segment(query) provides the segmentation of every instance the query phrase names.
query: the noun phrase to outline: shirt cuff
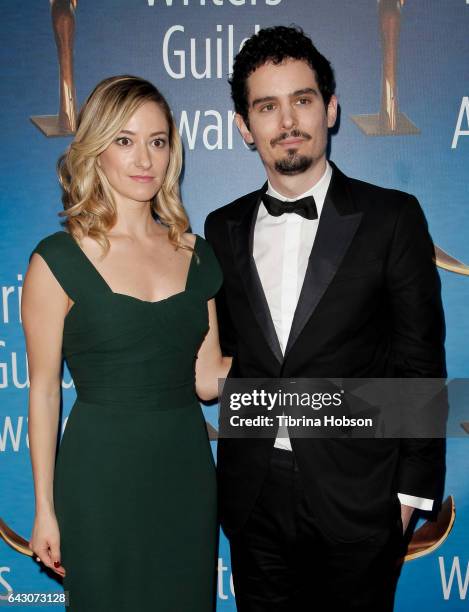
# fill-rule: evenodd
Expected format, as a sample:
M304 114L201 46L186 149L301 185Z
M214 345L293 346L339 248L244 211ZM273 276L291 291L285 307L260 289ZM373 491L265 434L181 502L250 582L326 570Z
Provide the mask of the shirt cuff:
M425 498L418 497L400 493L398 493L398 497L401 503L401 504L409 506L420 510L427 511L431 511L433 507L434 500Z

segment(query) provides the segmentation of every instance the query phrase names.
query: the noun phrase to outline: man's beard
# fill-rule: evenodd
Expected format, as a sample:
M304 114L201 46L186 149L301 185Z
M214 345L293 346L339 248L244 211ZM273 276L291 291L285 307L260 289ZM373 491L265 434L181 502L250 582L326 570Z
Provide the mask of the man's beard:
M278 173L285 175L295 175L300 174L308 170L313 163L313 158L309 156L296 154L296 150L288 150L288 156L275 162L275 168Z
M275 162L275 168L278 173L285 175L293 175L300 174L306 171L310 168L314 161L312 157L298 154L296 149L287 149L287 155L286 157ZM306 132L296 129L289 132L284 132L270 141L271 146L273 147L288 138L295 137L300 137L307 141L311 140L311 136Z

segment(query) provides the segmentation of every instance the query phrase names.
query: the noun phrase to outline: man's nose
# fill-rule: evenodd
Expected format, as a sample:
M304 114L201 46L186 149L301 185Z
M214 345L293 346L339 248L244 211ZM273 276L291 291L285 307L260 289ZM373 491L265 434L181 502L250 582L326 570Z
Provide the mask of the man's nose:
M294 108L290 103L281 108L281 118L282 128L286 130L290 130L297 125L297 119L296 112Z

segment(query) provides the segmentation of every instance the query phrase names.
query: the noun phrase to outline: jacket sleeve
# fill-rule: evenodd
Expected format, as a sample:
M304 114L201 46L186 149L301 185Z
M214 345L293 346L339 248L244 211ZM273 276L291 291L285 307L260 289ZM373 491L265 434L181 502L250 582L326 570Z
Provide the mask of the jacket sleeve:
M444 314L441 299L441 284L434 260L434 248L423 212L416 198L407 195L396 222L387 264L387 288L391 307L390 314L392 319L391 357L395 378L446 378L446 372L444 344L445 334ZM409 438L401 440L397 484L397 490L403 494L435 500L434 508L439 506L443 493L445 469L445 438ZM447 414L447 397L443 388L444 397L439 397L434 417L445 422Z

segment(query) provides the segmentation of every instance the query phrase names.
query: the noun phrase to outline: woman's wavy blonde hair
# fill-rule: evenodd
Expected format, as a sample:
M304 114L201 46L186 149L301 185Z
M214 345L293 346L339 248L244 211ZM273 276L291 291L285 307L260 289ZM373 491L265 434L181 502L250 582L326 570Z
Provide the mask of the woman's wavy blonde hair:
M168 227L168 238L175 248L190 248L181 241L182 234L189 228L189 221L180 198L179 179L182 168L182 144L167 101L153 84L141 78L127 75L109 77L98 84L84 103L78 116L76 135L64 154L58 160L57 169L63 192L62 200L64 208L60 215L66 218L64 224L71 235L78 241L87 235L98 241L106 252L110 246L107 234L117 221L117 212L108 180L98 164L98 156L106 149L133 114L143 104L152 100L162 109L168 123L170 155L168 167L162 186L151 202L152 211L155 217Z

